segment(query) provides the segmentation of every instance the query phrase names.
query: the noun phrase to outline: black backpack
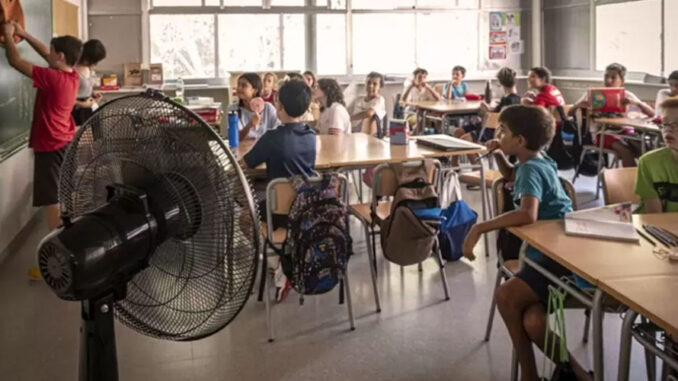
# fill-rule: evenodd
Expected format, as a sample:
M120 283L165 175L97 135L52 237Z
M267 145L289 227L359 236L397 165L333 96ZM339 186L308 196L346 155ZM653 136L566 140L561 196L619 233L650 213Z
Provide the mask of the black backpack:
M582 150L582 145L579 138L580 134L576 121L566 115L562 106L557 106L556 109L561 119L560 124L556 127L556 132L551 143L546 151L549 156L555 161L559 170L563 170L575 168L580 163L578 163ZM572 135L572 140L571 144L566 145L562 137L562 132Z

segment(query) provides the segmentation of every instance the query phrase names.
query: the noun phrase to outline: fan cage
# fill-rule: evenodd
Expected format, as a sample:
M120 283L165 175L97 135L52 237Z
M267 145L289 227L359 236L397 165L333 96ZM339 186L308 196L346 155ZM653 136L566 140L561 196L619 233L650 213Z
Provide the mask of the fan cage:
M65 156L61 171L59 197L63 215L74 218L106 204L106 186L116 183L128 183L149 174L162 180L167 194L179 204L185 217L197 223L188 229L189 233L173 237L160 244L149 260L149 266L128 282L126 298L116 303L115 312L119 320L131 328L152 337L179 341L194 340L216 333L234 319L247 302L254 283L260 246L259 215L249 182L234 156L214 130L196 114L159 93L150 92L119 98L104 105L79 129Z

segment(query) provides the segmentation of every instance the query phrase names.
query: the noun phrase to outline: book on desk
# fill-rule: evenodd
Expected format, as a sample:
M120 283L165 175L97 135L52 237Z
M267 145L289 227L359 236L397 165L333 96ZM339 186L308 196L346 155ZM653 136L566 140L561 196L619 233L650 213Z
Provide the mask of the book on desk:
M638 242L640 238L632 222L632 215L633 205L629 202L567 213L565 216L565 234L571 235L630 242Z

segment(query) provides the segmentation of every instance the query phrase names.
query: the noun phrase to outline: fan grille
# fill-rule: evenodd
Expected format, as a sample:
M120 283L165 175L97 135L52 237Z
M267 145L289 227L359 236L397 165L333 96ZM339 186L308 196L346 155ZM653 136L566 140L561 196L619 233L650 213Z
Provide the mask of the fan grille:
M247 181L234 157L214 131L195 114L157 94L148 93L117 99L100 108L78 132L65 157L61 172L59 196L63 213L75 218L106 203L106 186L115 183L129 183L137 177L150 173L163 179L169 195L177 201L188 224L183 231L161 244L150 258L150 266L136 276L128 285L126 298L116 304L116 316L126 325L149 336L173 340L191 340L210 335L227 325L239 312L249 297L254 280L259 248L259 231L256 207Z

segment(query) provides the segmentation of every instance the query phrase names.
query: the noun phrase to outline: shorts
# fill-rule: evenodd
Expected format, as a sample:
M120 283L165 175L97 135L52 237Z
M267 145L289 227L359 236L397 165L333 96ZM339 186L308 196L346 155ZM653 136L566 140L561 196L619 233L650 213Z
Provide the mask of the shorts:
M60 168L63 162L68 144L56 151L40 152L35 152L34 169L33 206L38 207L57 204L59 203L58 197L59 179Z
M72 111L72 116L77 127L78 126L82 126L93 114L94 113L91 108L83 108L75 106L73 110Z
M535 269L529 265L525 265L522 269L515 274L516 277L522 280L534 291L538 298L545 308L547 307L549 293L548 288L549 285L555 286L556 285ZM555 276L559 278L566 276L571 276L573 273L541 253L530 247L528 250L528 257Z
M612 149L612 144L623 139L621 137L608 135L606 134L604 138L603 145L604 149ZM609 132L613 132L617 134L626 135L631 135L635 134L635 129L628 127L621 130L622 131L606 130ZM599 147L600 141L600 134L596 135L595 145Z

